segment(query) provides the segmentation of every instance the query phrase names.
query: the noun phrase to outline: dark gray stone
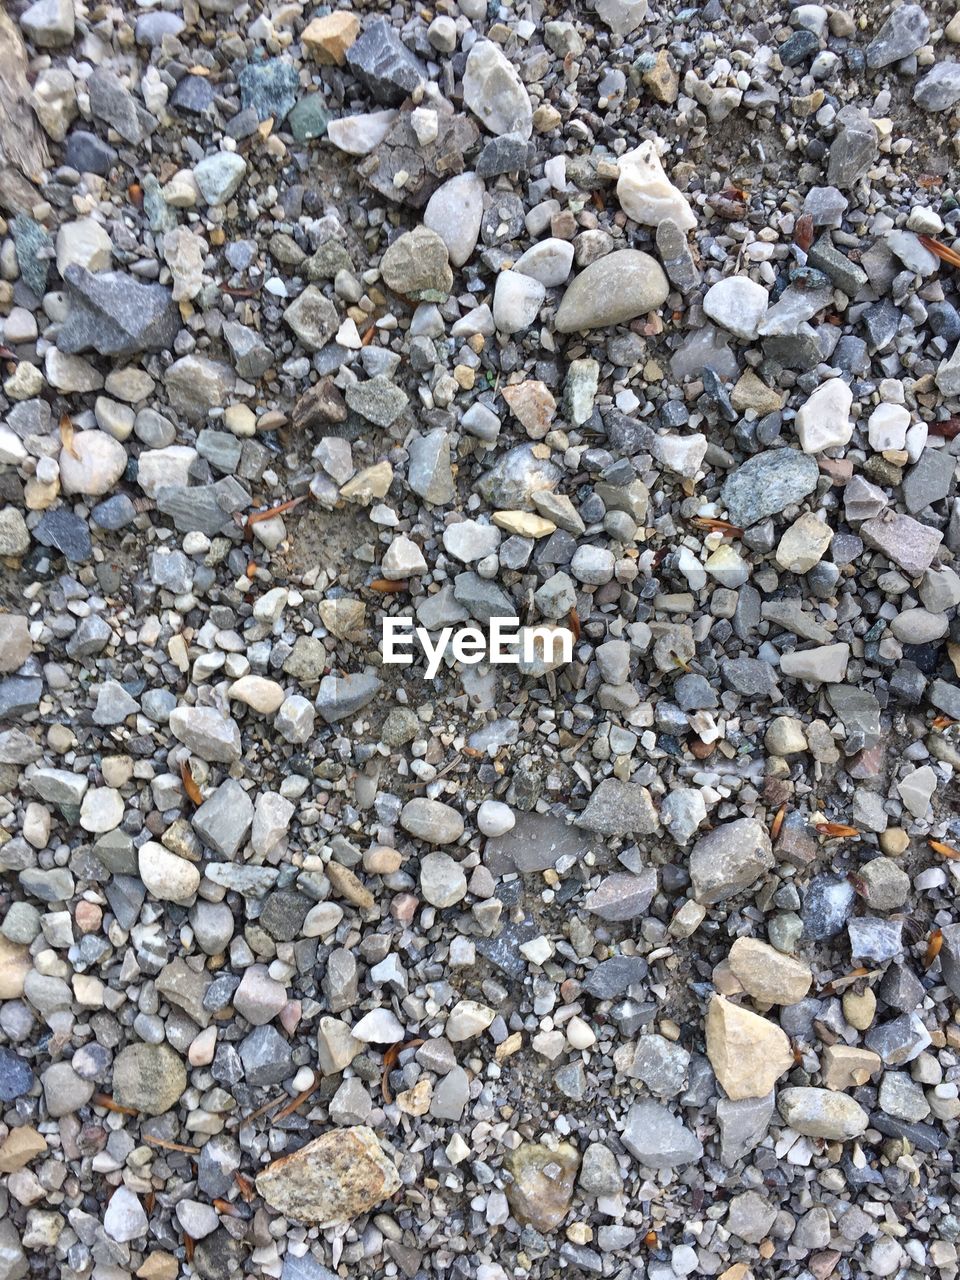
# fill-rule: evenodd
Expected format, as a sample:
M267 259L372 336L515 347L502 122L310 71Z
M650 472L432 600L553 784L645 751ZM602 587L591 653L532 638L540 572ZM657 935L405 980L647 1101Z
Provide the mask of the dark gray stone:
M158 284L142 284L133 277L119 272L91 273L76 263L65 268L65 285L70 308L57 339L58 348L65 353L74 354L91 350L103 355L132 355L145 351L158 351L170 348L180 326L180 316L170 290Z
M386 105L399 105L426 77L426 70L415 55L408 50L393 27L384 18L378 18L368 24L367 28L347 53L347 63L353 73L377 101Z

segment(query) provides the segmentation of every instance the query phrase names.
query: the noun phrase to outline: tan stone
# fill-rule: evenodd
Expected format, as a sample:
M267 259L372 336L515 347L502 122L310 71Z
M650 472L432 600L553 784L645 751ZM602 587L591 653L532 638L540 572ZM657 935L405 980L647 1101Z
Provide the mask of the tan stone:
M498 527L510 533L526 538L537 539L548 536L556 531L557 525L552 521L533 513L515 510L494 512L493 523Z
M326 874L337 895L354 905L367 910L374 905L375 900L373 895L350 869L338 863L330 862L326 867Z
M865 1031L872 1025L876 1012L876 997L872 989L867 988L861 993L850 991L845 992L842 998L842 1007L844 1016L849 1024L857 1030Z
M400 1111L412 1116L420 1116L425 1114L429 1109L432 1099L433 1088L432 1083L428 1077L421 1077L412 1088L399 1093L396 1098L396 1102Z
M780 410L783 404L783 398L781 394L767 386L753 371L748 369L741 377L731 392L731 404L737 411L742 413L752 409L759 417Z
M540 1232L551 1232L557 1228L566 1214L572 1198L575 1177L580 1165L580 1155L571 1144L565 1142L557 1145L555 1149L538 1143L525 1142L507 1156L505 1165L514 1180L506 1186L506 1194L514 1217L522 1224L530 1224Z
M389 489L393 479L393 469L389 462L382 461L359 472L341 487L340 495L344 500L368 506L373 500L383 498Z
M826 1047L821 1055L821 1075L824 1086L829 1089L842 1091L865 1084L875 1072L881 1068L882 1062L878 1054L865 1049L838 1044Z
M515 416L524 427L530 437L534 439L541 439L547 434L554 419L556 411L556 401L546 384L539 380L528 379L520 383L501 388L501 394Z
M158 1250L149 1254L135 1273L141 1280L175 1280L179 1272L179 1264L174 1255Z
M771 1021L715 995L711 1000L706 1019L706 1043L707 1055L717 1077L729 1097L734 1101L762 1097L769 1093L778 1079L794 1065L794 1059L788 1036Z
M357 38L360 28L359 20L351 13L342 10L313 19L304 30L301 36L303 46L320 65L343 65L348 51Z
M274 1210L298 1221L318 1224L322 1230L345 1225L390 1197L400 1189L401 1183L394 1164L371 1129L365 1125L332 1130L293 1153L277 1159L256 1177L257 1190Z
M27 947L10 942L6 937L0 934L0 1000L19 999L23 995L25 978L33 967Z
M30 1161L47 1151L47 1142L37 1131L28 1125L24 1125L11 1130L0 1147L0 1173L12 1173L24 1168Z
M730 968L746 992L755 999L767 1004L792 1005L805 998L812 982L812 973L807 965L758 939L741 937L734 942L728 957Z

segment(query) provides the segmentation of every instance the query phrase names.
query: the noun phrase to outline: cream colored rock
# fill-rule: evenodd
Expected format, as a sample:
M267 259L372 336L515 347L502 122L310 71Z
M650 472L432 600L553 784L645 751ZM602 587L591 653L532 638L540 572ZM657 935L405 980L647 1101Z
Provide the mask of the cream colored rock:
M705 1025L707 1056L720 1083L732 1101L763 1097L771 1091L777 1080L793 1066L794 1060L789 1040L783 1030L772 1022L719 996L711 998Z
M866 1049L840 1044L825 1047L821 1056L821 1078L826 1089L842 1091L864 1085L868 1082L873 1074L881 1069L882 1061L878 1054Z
M25 979L33 967L28 948L11 942L0 933L0 1000L17 1000L23 995Z
M832 541L833 531L818 515L808 512L803 514L784 532L776 551L776 559L779 566L786 571L796 574L803 574L814 568L824 556Z
M620 157L617 194L622 210L638 224L655 227L667 219L672 220L682 232L696 228L697 220L685 197L669 180L663 168L654 141L646 141Z
M186 904L192 900L200 884L200 873L198 867L170 852L157 842L149 841L139 849L138 862L140 878L147 889L155 898L180 904Z
M109 492L122 476L127 464L127 454L122 444L111 436L99 429L74 433L71 449L63 448L60 452L58 460L61 485L65 495L101 496Z
M510 533L521 537L535 539L543 538L555 532L557 526L553 521L532 513L521 511L499 511L493 514L493 523L498 527Z
M246 675L235 681L229 689L228 698L239 701L263 715L270 715L277 711L287 696L283 687L275 681L256 675Z
M797 1003L805 997L812 982L812 973L808 966L759 939L740 937L734 942L728 957L729 967L745 991L756 1000L769 1004L789 1005Z
M868 1127L869 1115L855 1099L845 1094L827 1089L808 1087L782 1089L777 1098L777 1106L785 1122L798 1133L808 1137L844 1141L857 1137Z
M457 1043L474 1037L489 1027L496 1017L496 1011L487 1006L469 999L459 1001L451 1010L445 1026L445 1034L448 1040Z

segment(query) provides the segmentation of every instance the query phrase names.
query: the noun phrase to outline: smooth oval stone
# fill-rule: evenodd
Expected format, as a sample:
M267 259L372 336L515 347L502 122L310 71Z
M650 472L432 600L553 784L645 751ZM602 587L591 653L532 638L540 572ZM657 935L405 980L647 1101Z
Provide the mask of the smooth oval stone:
M593 262L575 278L566 290L556 316L555 327L560 332L569 333L619 324L657 309L666 300L669 290L667 278L659 264L649 255L638 250L619 250Z

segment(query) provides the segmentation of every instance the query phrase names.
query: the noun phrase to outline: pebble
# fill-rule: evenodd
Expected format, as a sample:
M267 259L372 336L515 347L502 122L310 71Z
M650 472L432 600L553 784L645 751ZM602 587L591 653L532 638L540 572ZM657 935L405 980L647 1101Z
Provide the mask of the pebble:
M332 1130L304 1145L292 1154L273 1161L256 1178L257 1189L272 1208L295 1221L317 1224L323 1230L345 1225L393 1195L402 1186L395 1166L372 1129L365 1126L351 1126Z
M667 298L669 285L662 269L654 259L640 250L617 250L590 264L578 274L566 289L555 318L555 327L562 333L580 332L619 324L659 308Z

